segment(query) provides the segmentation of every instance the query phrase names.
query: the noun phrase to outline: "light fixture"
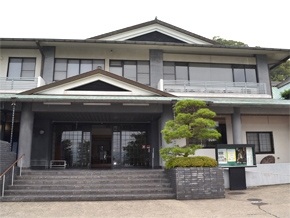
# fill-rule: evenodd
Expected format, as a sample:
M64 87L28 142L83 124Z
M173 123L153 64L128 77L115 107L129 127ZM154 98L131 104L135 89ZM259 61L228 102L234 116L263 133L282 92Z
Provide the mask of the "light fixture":
M40 135L42 135L46 132L42 129L39 131Z
M89 103L83 103L83 105L90 106L109 106L112 104L110 103L93 103L87 102Z
M145 103L141 104L143 103L137 104L139 103L123 103L123 106L149 106L149 104Z
M44 105L71 105L71 103L69 102L43 102Z

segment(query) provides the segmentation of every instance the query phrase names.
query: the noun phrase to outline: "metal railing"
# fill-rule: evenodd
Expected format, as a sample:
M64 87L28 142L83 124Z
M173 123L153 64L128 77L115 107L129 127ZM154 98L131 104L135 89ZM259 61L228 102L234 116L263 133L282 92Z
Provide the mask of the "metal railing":
M234 94L232 93L241 94L266 94L266 85L265 83L243 82L230 82L208 81L200 81L196 82L196 81L173 80L172 80L164 80L163 83L163 87L164 91L169 92L184 92L207 93L229 93Z
M38 86L38 78L32 77L22 77L14 78L4 77L0 77L0 90L26 90L30 89L35 88Z
M4 197L5 185L5 183L6 173L9 172L9 171L12 167L12 179L11 184L13 187L14 177L14 172L15 164L19 162L17 161L20 161L21 159L20 166L20 177L22 173L22 157L26 155L24 154L22 154L14 163L9 166L11 167L9 167L1 174L0 179L0 181L3 177L2 190L2 197Z

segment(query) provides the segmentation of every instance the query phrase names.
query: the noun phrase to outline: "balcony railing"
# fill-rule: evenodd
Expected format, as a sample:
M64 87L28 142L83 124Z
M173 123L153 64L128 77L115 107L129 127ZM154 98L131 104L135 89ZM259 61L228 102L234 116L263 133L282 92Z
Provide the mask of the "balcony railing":
M16 78L0 77L0 90L4 90L9 91L9 90L18 91L16 90L22 91L32 89L40 86L45 85L45 81L40 77L22 77Z
M262 83L244 82L223 82L215 81L217 82L209 81L198 81L200 82L192 81L170 80L163 80L163 90L167 92L192 93L220 93L243 94L266 94L266 84ZM162 90L162 84L159 84L159 86ZM159 82L162 83L162 81Z

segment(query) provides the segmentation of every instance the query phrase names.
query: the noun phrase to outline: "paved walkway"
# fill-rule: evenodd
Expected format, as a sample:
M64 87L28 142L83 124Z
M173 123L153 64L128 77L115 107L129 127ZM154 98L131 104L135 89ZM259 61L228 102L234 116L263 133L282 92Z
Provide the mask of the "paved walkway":
M170 200L129 201L119 201L79 202L34 202L30 203L24 202L15 203L5 202L0 203L0 218L59 218L65 217L74 218L79 217L90 218L90 217L105 218L187 218L191 217L214 218L220 217L225 218L238 218L242 217L265 218L271 217L290 218L290 184L279 185L249 188L247 190L235 191L226 190L226 198L213 200L190 200L186 201Z

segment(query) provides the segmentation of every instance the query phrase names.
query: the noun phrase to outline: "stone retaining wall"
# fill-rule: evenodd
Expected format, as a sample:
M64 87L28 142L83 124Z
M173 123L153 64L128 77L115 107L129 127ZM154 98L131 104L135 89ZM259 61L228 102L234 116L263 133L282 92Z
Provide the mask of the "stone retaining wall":
M178 168L166 170L165 171L171 181L171 184L176 194L176 199L179 200L205 199L225 198L224 180L223 169L216 167L193 167L191 168Z
M0 140L0 176L16 159L16 153L12 152L11 151L11 147L10 143L3 141ZM5 183L5 187L7 187L10 183L11 185L12 175L12 169L6 174ZM0 196L2 195L2 191L3 177L0 181L1 188L0 189ZM17 174L18 176L19 168L17 167L15 167L15 175Z

